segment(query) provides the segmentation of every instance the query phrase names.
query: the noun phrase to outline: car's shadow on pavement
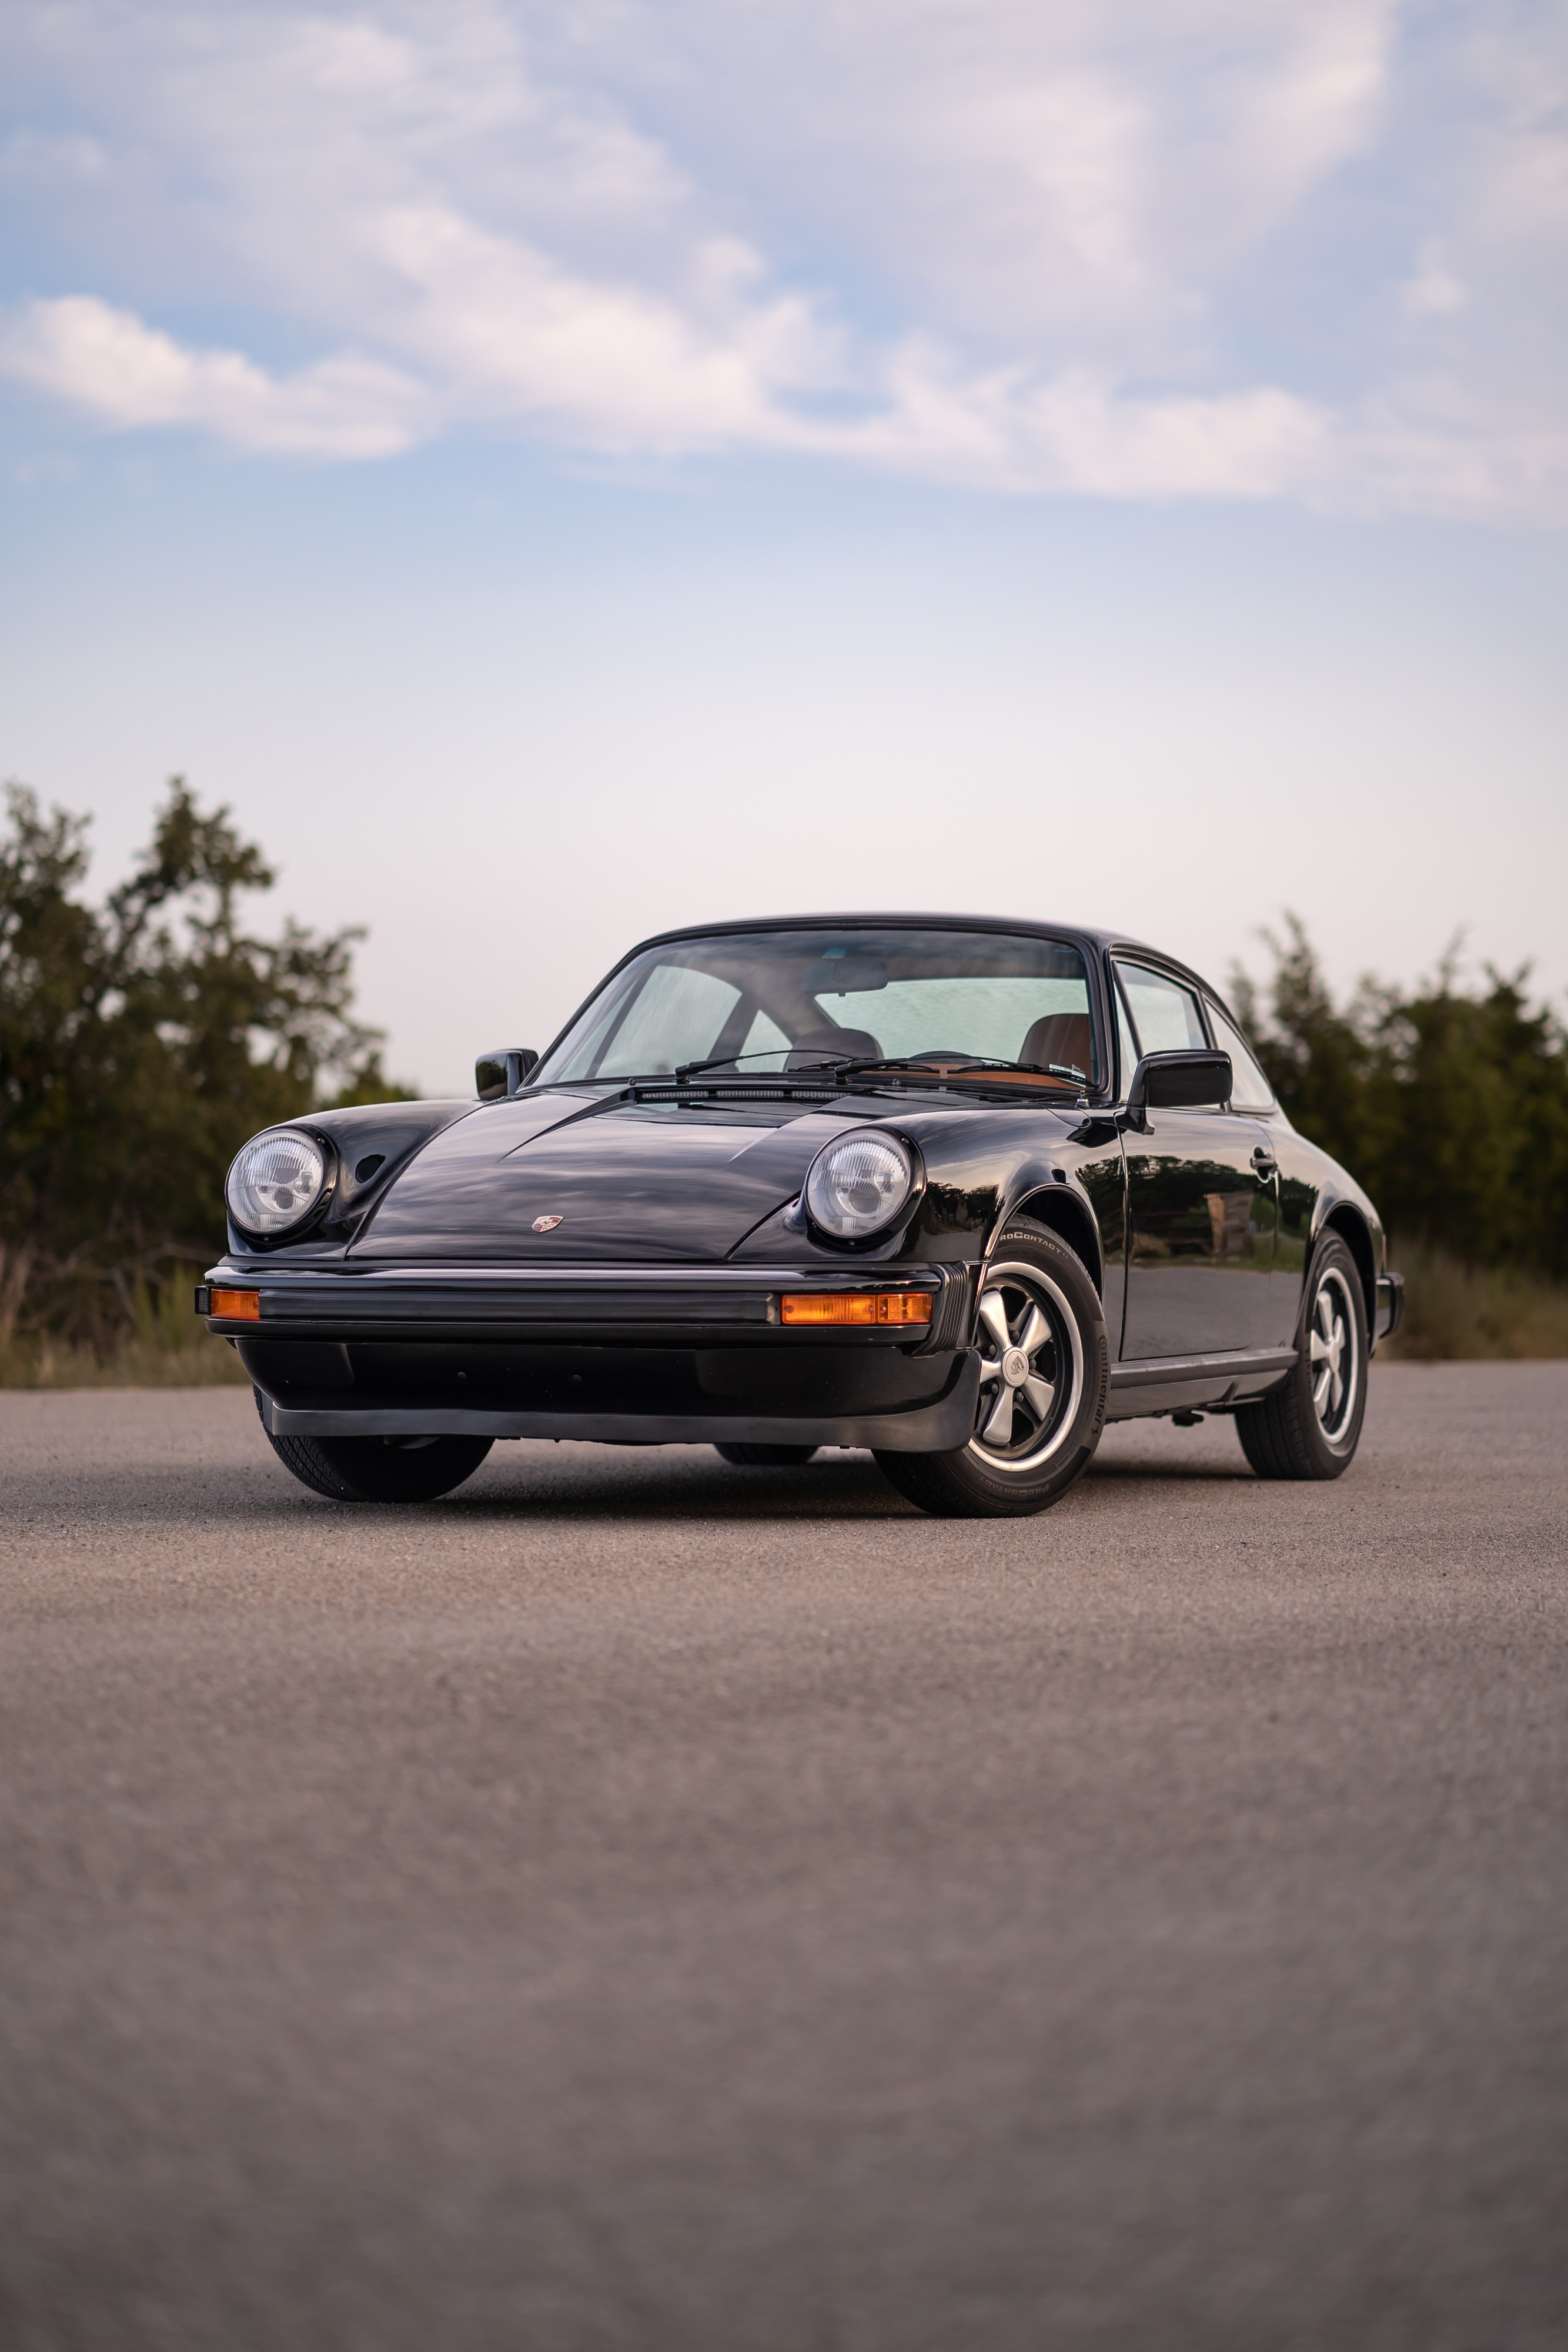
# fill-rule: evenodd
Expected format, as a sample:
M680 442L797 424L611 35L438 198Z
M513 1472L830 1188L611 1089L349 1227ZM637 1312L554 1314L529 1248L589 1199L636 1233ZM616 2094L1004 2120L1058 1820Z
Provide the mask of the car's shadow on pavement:
M1158 1484L1201 1482L1254 1481L1255 1475L1242 1457L1234 1464L1211 1460L1201 1460L1182 1464L1134 1459L1095 1459L1085 1474L1086 1481L1145 1481Z
M895 1491L867 1454L847 1453L791 1468L726 1465L686 1450L583 1447L510 1458L499 1450L464 1487L428 1504L339 1504L311 1494L267 1457L200 1467L188 1464L78 1464L62 1482L57 1467L24 1471L7 1479L4 1516L13 1538L86 1526L241 1527L250 1531L370 1519L411 1529L555 1523L610 1525L629 1520L744 1525L779 1521L899 1520L926 1523L926 1516ZM1141 1435L1134 1450L1119 1434L1096 1458L1084 1476L1050 1516L1182 1486L1251 1482L1252 1474L1239 1453L1161 1448Z
M691 1459L597 1465L582 1460L538 1472L530 1464L497 1465L487 1483L484 1475L435 1505L417 1507L468 1524L509 1523L519 1518L602 1523L627 1519L740 1524L779 1520L894 1519L933 1525L926 1514L899 1495L867 1455L848 1454L794 1468L711 1466ZM1168 1488L1174 1484L1252 1482L1252 1474L1244 1460L1165 1461L1099 1459L1057 1507L1092 1502L1097 1488L1105 1498L1126 1499L1136 1487ZM388 1516L408 1518L408 1507L392 1507Z
M867 1454L848 1454L790 1468L709 1465L694 1457L600 1465L582 1459L538 1471L529 1464L497 1464L487 1488L484 1475L435 1507L473 1522L513 1519L523 1510L532 1517L600 1521L626 1517L735 1522L804 1519L903 1519L929 1524L927 1515L899 1495ZM1238 1450L1237 1458L1169 1460L1099 1456L1062 1503L1091 1500L1096 1487L1124 1497L1139 1485L1167 1488L1174 1483L1251 1483L1253 1475Z

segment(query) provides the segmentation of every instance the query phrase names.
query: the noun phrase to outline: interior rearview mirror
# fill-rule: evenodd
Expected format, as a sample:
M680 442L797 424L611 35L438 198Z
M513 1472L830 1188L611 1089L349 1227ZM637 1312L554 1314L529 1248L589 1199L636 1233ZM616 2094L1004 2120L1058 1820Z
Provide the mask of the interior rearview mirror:
M538 1063L539 1056L534 1049L515 1047L493 1050L477 1057L476 1064L476 1090L481 1101L492 1101L510 1098L517 1094Z
M887 968L884 961L864 953L844 953L841 951L808 965L800 976L802 992L814 996L882 991L889 984Z
M1134 1120L1140 1119L1147 1109L1207 1107L1222 1104L1229 1099L1233 1085L1231 1058L1225 1053L1207 1049L1162 1052L1145 1055L1136 1066L1128 1093L1128 1112Z

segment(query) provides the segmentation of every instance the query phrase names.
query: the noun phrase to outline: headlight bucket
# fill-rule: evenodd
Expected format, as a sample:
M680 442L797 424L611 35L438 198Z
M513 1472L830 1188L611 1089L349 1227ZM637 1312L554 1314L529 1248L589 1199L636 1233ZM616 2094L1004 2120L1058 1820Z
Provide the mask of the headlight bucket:
M329 1148L305 1129L282 1126L264 1131L245 1146L231 1166L225 1183L225 1199L234 1224L249 1236L271 1240L296 1232L310 1221L332 1190L333 1164Z
M920 1189L921 1177L915 1152L902 1137L873 1127L852 1129L826 1143L811 1164L802 1192L810 1223L823 1234L841 1244L866 1241L883 1235L904 1215Z

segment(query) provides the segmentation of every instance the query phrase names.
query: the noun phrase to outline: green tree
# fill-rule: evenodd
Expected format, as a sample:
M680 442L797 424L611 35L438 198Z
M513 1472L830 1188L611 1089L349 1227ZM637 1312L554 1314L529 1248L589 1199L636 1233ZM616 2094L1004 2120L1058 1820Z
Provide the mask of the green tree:
M0 1346L19 1328L47 1329L106 1349L132 1315L138 1290L210 1254L224 1234L222 1183L230 1158L249 1133L343 1093L384 1099L376 1033L351 1019L353 929L321 937L287 920L277 939L257 938L242 926L241 900L271 888L276 879L258 847L240 838L225 809L204 813L182 780L174 779L136 867L100 906L85 899L87 820L56 808L45 814L32 791L12 785L0 849Z
M1343 1005L1336 1005L1301 922L1290 915L1284 940L1264 933L1275 962L1271 977L1262 989L1239 971L1233 978L1238 1004L1292 1124L1345 1164L1372 1194L1392 1232L1447 1251L1470 1265L1514 1265L1562 1276L1568 1273L1568 1034L1550 1006L1530 1004L1528 966L1510 976L1488 967L1483 990L1466 990L1459 982L1457 950L1450 949L1432 980L1409 994L1366 978Z

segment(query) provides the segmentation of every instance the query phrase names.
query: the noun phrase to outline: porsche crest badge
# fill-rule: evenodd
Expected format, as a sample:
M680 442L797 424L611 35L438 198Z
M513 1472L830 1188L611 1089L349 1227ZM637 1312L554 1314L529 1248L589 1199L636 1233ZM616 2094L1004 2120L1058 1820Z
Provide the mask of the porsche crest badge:
M533 1222L533 1231L538 1234L549 1233L561 1224L564 1217L560 1214L549 1214L537 1217Z

